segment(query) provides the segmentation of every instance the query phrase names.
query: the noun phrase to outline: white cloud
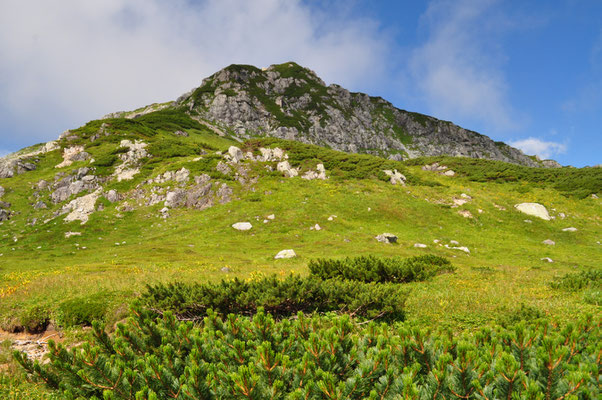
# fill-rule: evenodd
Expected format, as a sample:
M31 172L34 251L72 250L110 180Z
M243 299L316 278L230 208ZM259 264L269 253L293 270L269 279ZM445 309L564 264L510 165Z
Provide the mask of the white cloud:
M543 159L549 159L554 156L565 153L567 149L567 145L562 143L547 141L532 137L528 137L530 138L515 141L508 143L512 146L521 149L525 153L531 155L536 155Z
M6 147L15 142L26 144L56 137L61 130L112 111L130 109L153 102L171 100L199 84L203 78L232 63L243 63L261 66L293 60L313 69L328 82L336 82L346 86L369 85L384 78L388 51L388 41L375 22L343 14L338 18L313 9L300 0L209 0L194 2L183 0L110 0L96 1L64 0L57 2L42 0L5 1L0 16L0 146Z
M414 50L410 62L410 68L418 86L418 91L423 97L432 114L454 120L465 119L484 123L487 128L499 131L513 130L518 127L517 117L507 98L507 85L502 69L504 57L497 45L499 33L513 25L504 16L496 14L496 0L461 0L456 1L440 0L432 2L422 19L422 23L428 33L426 43Z

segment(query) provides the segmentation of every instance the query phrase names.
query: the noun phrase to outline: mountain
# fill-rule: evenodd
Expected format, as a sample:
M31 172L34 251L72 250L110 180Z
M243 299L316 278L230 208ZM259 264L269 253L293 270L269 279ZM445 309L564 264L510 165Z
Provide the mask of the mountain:
M191 343L222 350L237 359L215 357L217 364L233 369L223 378L254 364L255 356L230 351L241 344L255 350L267 349L263 327L311 325L337 343L383 344L381 337L419 350L422 332L444 330L466 346L465 337L473 337L484 358L497 367L499 358L481 341L484 325L505 326L526 319L535 325L545 316L579 328L592 344L563 328L563 334L591 349L590 364L583 365L584 353L575 358L566 341L557 339L559 357L567 357L584 370L575 376L576 364L560 368L585 382L558 380L558 398L574 391L569 384L586 388L585 397L599 388L594 378L584 381L596 365L596 332L574 323L577 315L600 315L600 198L602 194L602 168L535 168L538 162L509 147L444 121L396 109L381 99L326 86L311 72L289 63L262 71L253 67L231 66L204 81L202 86L174 102L152 105L129 112L115 113L62 133L56 141L35 145L0 159L0 398L48 399L60 396L66 382L84 398L134 398L133 386L153 382L164 386L155 398L166 398L184 382L194 382L183 375L198 368L169 357ZM46 338L57 339L78 352L73 357L62 351L52 364L61 371L46 382L59 384L59 391L26 382L10 355L11 349L23 350L38 360L49 351ZM283 311L284 320L274 325L259 314L239 330L238 323L262 306ZM303 336L307 341L293 345L303 353L315 342L304 328L291 336L278 329L278 340ZM547 365L549 350L533 347L528 365ZM322 265L324 278L345 270L345 280L316 278L315 265ZM230 315L224 323L199 312L209 308ZM190 330L196 325L218 329L202 339ZM291 312L331 312L323 319L299 317ZM360 335L342 341L334 329L348 328ZM166 316L164 326L157 330L149 311ZM390 337L379 318L390 318L397 336ZM480 158L490 147L502 161ZM243 332L255 332L261 340L244 341ZM477 385L504 381L484 375ZM324 360L332 360L329 344L323 342ZM365 363L335 369L354 373ZM422 353L440 357L439 344ZM445 148L444 154L466 154L474 158L436 155ZM288 376L287 383L314 381ZM88 330L93 321L103 321L108 335L100 324ZM240 333L222 333L225 324ZM289 359L304 363L305 356L293 355ZM121 394L113 395L108 388L120 386ZM102 344L87 346L93 335ZM521 325L507 334L530 330ZM430 365L450 366L431 358ZM381 283L372 281L381 275L389 277ZM254 398L271 397L264 390ZM215 398L234 397L226 391ZM126 342L136 347L122 352ZM158 369L166 380L155 379ZM376 336L364 341L367 331ZM99 366L88 378L84 373ZM441 343L435 332L432 343Z
M289 62L262 69L248 65L231 65L203 80L202 85L177 99L174 103L161 105L168 109L182 109L201 122L210 124L222 135L231 135L240 139L268 136L314 144L342 151L378 155L398 160L418 157L447 155L498 160L528 166L558 167L557 163L551 160L543 162L501 142L495 142L489 138L476 132L464 129L448 121L444 121L425 115L398 109L380 97L372 97L362 93L353 93L337 85L328 86L312 71L293 62ZM158 108L151 107L137 112L112 113L110 117L133 117Z

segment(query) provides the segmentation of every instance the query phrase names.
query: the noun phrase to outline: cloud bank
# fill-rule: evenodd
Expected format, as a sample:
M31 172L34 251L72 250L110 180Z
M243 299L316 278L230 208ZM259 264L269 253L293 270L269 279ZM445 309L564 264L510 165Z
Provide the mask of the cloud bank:
M43 0L7 1L0 15L0 122L0 147L5 148L55 138L62 130L113 111L135 108L152 102L172 100L201 82L203 78L232 63L243 63L261 66L293 60L313 69L328 82L335 82L353 88L375 84L385 79L389 42L375 22L343 13L329 13L311 8L300 0L211 0L192 2L184 0L108 0L98 1L64 0L56 3Z
M509 144L514 147L521 149L525 153L529 155L536 155L543 159L549 159L556 155L565 153L567 149L567 145L562 143L547 141L532 137L528 137L530 138L510 142Z
M443 118L461 118L482 123L489 129L496 131L513 130L517 128L516 113L512 108L507 97L507 86L502 67L504 57L500 49L493 45L497 36L509 26L504 16L495 14L497 1L493 0L441 0L432 2L422 18L422 25L426 33L426 41L413 51L410 62L410 70L418 87L418 91L432 113Z

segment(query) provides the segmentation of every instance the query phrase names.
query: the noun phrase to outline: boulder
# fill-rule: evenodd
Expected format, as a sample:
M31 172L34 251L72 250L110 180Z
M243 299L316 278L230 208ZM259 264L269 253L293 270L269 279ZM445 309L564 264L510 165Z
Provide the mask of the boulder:
M42 201L37 202L34 206L34 209L46 209L47 207L47 205Z
M232 228L233 228L240 231L247 231L251 229L252 229L252 227L251 223L247 222L238 222L234 224L233 223Z
M117 191L113 189L112 189L107 192L105 196L108 201L112 203L119 201L120 197Z
M176 182L181 183L187 183L189 179L190 172L189 170L185 168L181 168L181 169L175 172L175 174L174 178Z
M555 245L555 242L549 239L547 239L542 242L542 243L546 245Z
M521 203L514 206L517 210L525 214L533 216L540 218L544 220L550 220L551 218L549 214L547 209L542 205L538 203Z
M288 249L278 252L277 255L273 258L278 259L286 259L296 257L296 253L291 249Z
M383 171L386 175L390 177L390 183L394 185L400 185L405 186L406 178L406 177L395 169L396 170L383 170Z
M282 161L277 164L277 171L282 172L285 176L289 177L293 177L298 176L298 170L294 168L292 168L288 161Z
M227 164L222 161L219 161L216 167L216 170L221 173L225 175L229 175L231 171L231 168Z
M176 207L182 206L186 200L186 196L187 194L186 190L182 189L176 189L175 191L171 191L166 194L164 205L171 208Z
M398 238L397 237L397 236L390 233L385 233L378 235L375 237L377 241L384 243L396 243Z
M95 191L95 192L75 199L63 207L62 212L70 212L64 219L65 222L69 222L77 220L81 221L82 226L88 221L89 217L95 210L95 205L96 201L100 195L100 190Z
M244 159L244 157L243 153L240 148L239 148L235 146L230 146L228 150L228 153L232 162L234 163L238 163L240 161Z

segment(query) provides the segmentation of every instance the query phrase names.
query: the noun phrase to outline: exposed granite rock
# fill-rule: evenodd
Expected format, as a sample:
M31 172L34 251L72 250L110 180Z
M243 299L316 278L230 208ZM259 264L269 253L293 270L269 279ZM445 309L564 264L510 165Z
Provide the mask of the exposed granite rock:
M519 211L528 215L535 216L540 218L544 220L550 220L551 218L549 214L547 209L542 205L538 203L521 203L514 206Z
M337 150L377 154L388 153L393 159L443 155L493 159L530 166L544 166L552 164L530 158L519 150L480 134L432 117L395 108L392 104L380 98L360 93L353 93L335 84L328 86L312 71L292 63L278 64L263 70L252 66L232 65L203 80L201 87L180 97L173 105L184 106L198 113L202 119L210 121L220 128L229 130L242 139L258 135L264 135L326 146Z

